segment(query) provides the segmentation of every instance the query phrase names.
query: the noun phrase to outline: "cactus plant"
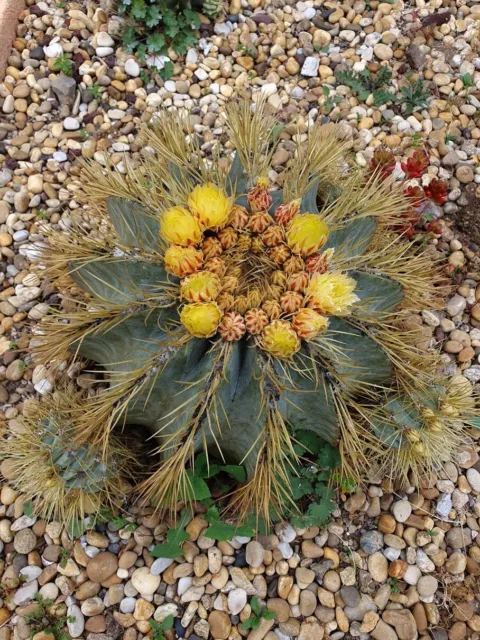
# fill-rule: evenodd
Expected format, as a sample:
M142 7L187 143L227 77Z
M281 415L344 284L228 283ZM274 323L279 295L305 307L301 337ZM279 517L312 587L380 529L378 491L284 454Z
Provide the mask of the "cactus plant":
M110 389L69 413L77 441L108 452L113 426L145 425L151 430L161 462L140 487L155 505L171 507L192 497L188 468L198 450L246 466L248 481L234 492L231 504L240 514L253 509L268 518L271 508L281 511L292 502L287 481L296 429L310 430L341 449L344 468L358 477L371 460L395 450L394 473L422 469L450 456L464 424L441 412L443 389L437 392L439 355L426 349L421 329L408 321L414 311L439 308L444 293L438 269L430 253L419 253L392 230L409 202L392 178L380 179L346 164L347 145L338 139L335 129L315 124L282 175L283 190L271 190L268 179L272 155L276 148L275 121L261 100L253 111L248 103L230 106L226 120L231 158L205 157L201 143L179 114L164 114L145 127L143 161L137 168L126 164L124 173L92 164L85 168L82 191L75 196L88 205L95 228L52 232L43 261L60 288L74 284L76 307L43 320L34 358L52 367L80 355L103 366ZM425 426L421 411L402 421L419 398L433 396L442 436ZM422 442L434 436L436 445L417 446L416 432Z
M35 511L43 513L47 517L69 522L83 516L98 511L101 507L118 502L129 488L123 479L128 471L128 462L131 456L112 438L108 456L104 457L100 449L94 450L86 444L76 445L73 440L74 435L69 412L76 407L78 411L84 402L78 394L65 391L56 393L47 402L27 401L24 406L24 412L20 423L8 430L3 443L1 471L5 478L22 492L26 500L32 502Z

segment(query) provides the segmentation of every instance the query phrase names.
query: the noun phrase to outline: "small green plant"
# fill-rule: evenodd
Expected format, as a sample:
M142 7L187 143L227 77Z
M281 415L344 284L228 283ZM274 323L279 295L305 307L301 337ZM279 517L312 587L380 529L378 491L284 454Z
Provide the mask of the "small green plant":
M136 522L127 520L124 516L114 517L114 518L110 519L111 525L112 523L117 530L123 529L127 531L134 532L137 527Z
M253 80L256 76L256 73L254 71L250 71L247 73L247 77L249 81Z
M430 529L426 529L428 530L425 530L426 535L430 536L428 537L433 537L439 534L437 533L439 532Z
M250 602L251 609L252 613L250 617L240 624L240 628L244 631L252 630L253 631L257 629L260 625L262 618L266 620L273 620L276 616L275 612L267 609L266 607L262 607L259 600L256 596L253 596Z
M465 73L465 74L459 76L461 81L462 81L464 88L466 89L470 88L474 86L473 76L469 73Z
M427 106L427 101L430 97L430 93L424 89L422 79L419 78L415 81L409 78L409 85L401 87L402 98L400 100L400 104L405 105L405 113L407 116L412 115L414 111L421 109Z
M27 364L22 360L20 360L17 365L19 370L20 371L22 372L26 370L27 366Z
M415 133L412 137L412 146L416 148L418 148L421 144L422 138L420 134L419 133Z
M104 100L101 90L101 86L97 84L93 84L89 89L89 91L93 97L93 98L99 102L103 102Z
M58 8L65 8L66 4L66 3L62 1L63 2L59 2L54 5Z
M72 61L68 58L66 54L62 54L57 57L52 66L56 70L61 71L64 75L71 76L72 74L73 65Z
M168 54L170 48L178 55L184 55L197 39L195 31L200 25L199 13L190 7L190 3L186 3L174 0L122 0L119 5L119 13L127 17L127 24L122 39L127 52L137 52L140 58L146 61L161 78L167 79L172 76L174 68Z
M70 635L65 631L65 627L68 622L74 622L75 618L71 616L63 616L57 617L49 610L55 602L52 600L43 598L40 594L36 593L33 597L37 604L37 609L25 616L25 623L30 626L30 639L41 631L45 634L52 634L56 640L70 640Z
M389 65L383 65L374 77L368 70L357 72L352 70L340 71L336 72L336 77L339 83L350 87L357 95L362 102L366 100L370 94L373 94L374 103L377 107L398 101L396 96L385 88L391 80L392 73Z
M61 547L60 552L61 553L60 566L62 569L66 568L69 557L68 552L64 547Z
M41 220L49 220L49 215L45 210L41 209L40 208L37 212L37 218L39 218Z
M458 137L456 136L447 134L445 137L445 143L454 142L452 143L457 143L458 139Z
M330 88L325 84L322 88L322 92L326 100L324 106L328 113L338 104L344 100L344 97L339 95L331 97L331 92Z
M337 449L322 440L315 434L309 431L296 431L295 436L296 443L294 447L295 452L302 460L302 465L297 465L294 471L289 474L292 497L296 504L302 504L301 512L305 515L289 514L291 522L294 526L305 527L327 524L335 505L333 501L334 492L331 486L333 479L333 474L337 471L340 464L340 455Z
M390 587L391 593L399 593L400 591L397 578L392 577L388 579L388 584Z
M15 342L13 341L9 343L9 350L12 351L13 351L18 349L18 344Z
M149 623L153 631L153 640L164 640L165 636L164 635L165 631L169 630L173 627L174 619L173 615L168 615L164 620L160 622L150 619Z

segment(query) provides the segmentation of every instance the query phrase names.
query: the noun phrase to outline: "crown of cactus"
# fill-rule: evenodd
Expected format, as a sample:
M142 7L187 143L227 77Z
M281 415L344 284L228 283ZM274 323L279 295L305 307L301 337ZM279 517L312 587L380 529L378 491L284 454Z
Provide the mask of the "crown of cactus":
M70 521L87 514L96 512L108 503L113 504L129 489L122 478L128 470L129 454L112 438L107 457L103 456L102 451L83 444L77 446L73 441L75 435L71 425L70 409L81 408L83 402L77 394L55 392L54 396L45 402L29 401L25 402L23 417L7 432L2 448L1 474L22 493L26 500L32 500L36 512L43 513L45 517Z
M43 260L61 287L75 281L76 308L44 320L35 358L51 365L79 355L103 365L110 388L71 414L78 441L107 449L113 425L147 425L153 434L162 461L140 488L156 505L172 507L191 496L187 467L199 450L247 467L248 481L233 494L232 507L241 513L253 509L267 517L272 506L278 510L290 499L285 471L295 455L292 444L296 428L311 430L330 443L339 443L345 467L358 476L368 455L374 457L394 450L403 474L447 458L455 440L446 436L451 430L461 433L458 421L446 420L442 439L420 411L411 416L410 408L421 394L434 394L439 358L423 347L421 329L408 323L411 312L440 306L443 290L432 255L417 253L391 229L405 208L406 196L390 177L385 180L348 167L344 160L348 146L339 141L334 128L314 125L282 175L283 190L272 190L267 179L276 146L275 121L259 101L254 112L247 103L230 107L226 121L232 158L205 157L201 142L179 115L165 114L144 129L144 161L137 167L127 165L125 173L93 165L86 168L82 196L96 227L86 232L83 222L74 230L54 232ZM413 433L418 431L421 443L431 436L432 445L418 446Z

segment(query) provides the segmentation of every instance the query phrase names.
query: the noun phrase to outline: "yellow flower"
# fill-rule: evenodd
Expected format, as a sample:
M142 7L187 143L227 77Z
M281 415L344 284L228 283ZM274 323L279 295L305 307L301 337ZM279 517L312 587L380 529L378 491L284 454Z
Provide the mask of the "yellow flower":
M328 327L328 320L314 310L309 308L304 308L296 312L292 320L292 326L301 339L310 340L314 339L319 333L325 331Z
M202 266L203 256L202 252L192 247L182 247L175 245L171 245L166 251L164 257L166 271L174 276L183 277L187 276L195 272Z
M199 271L187 277L181 282L180 289L180 293L182 298L190 302L203 302L215 300L219 295L221 287L221 282L219 277L214 273L207 271Z
M213 336L216 332L222 317L222 313L215 302L209 302L203 303L202 302L184 305L180 315L180 319L182 323L193 336L201 338L207 338Z
M179 206L175 206L163 212L160 224L160 235L167 243L179 245L182 247L186 247L197 244L202 240L202 233L199 225L197 221L189 212L186 208Z
M265 328L262 334L261 345L265 351L278 358L283 359L290 359L294 354L300 350L301 346L300 340L289 322L282 320L275 320Z
M353 293L356 287L356 281L340 271L334 271L322 274L318 273L313 274L306 295L307 306L323 314L334 315L345 315L349 313L350 307L360 299Z
M188 198L188 206L195 217L204 229L219 228L226 224L229 218L233 203L233 199L228 197L212 183L206 183L208 184L196 186Z
M327 241L329 233L328 227L324 221L316 214L304 213L295 216L290 223L286 235L288 244L292 251L305 257L317 252Z

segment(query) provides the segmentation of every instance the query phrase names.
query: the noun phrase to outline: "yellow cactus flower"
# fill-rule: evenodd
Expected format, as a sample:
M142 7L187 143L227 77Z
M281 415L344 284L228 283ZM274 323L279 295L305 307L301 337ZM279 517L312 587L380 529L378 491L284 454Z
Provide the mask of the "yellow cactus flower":
M165 267L166 271L172 275L180 277L184 277L189 275L201 268L203 259L203 253L193 247L181 247L176 245L172 245L166 250L164 258Z
M289 359L300 350L301 346L300 340L289 322L282 320L275 320L265 328L261 337L261 345L263 349L272 355L280 359Z
M212 183L207 183L203 185L197 185L191 193L188 199L188 205L191 211L200 224L205 229L210 229L219 228L226 224L229 218L233 203L233 199L228 197Z
M209 271L199 271L187 277L181 282L180 289L181 298L190 302L205 302L215 300L219 295L221 288L221 282L218 275Z
M182 310L180 316L180 320L187 330L194 336L200 338L207 338L213 336L216 332L222 317L222 313L218 306L215 302L199 302L185 305Z
M309 308L304 308L296 312L292 320L292 325L297 334L301 339L310 340L314 339L319 333L325 331L328 327L328 320L314 310Z
M327 241L329 234L328 226L317 214L305 213L297 215L293 218L288 227L286 235L288 245L295 254L299 254L305 257L317 252Z
M163 212L160 224L160 235L167 243L187 247L198 244L202 239L202 233L198 222L186 208L179 206L175 206Z
M306 292L306 298L307 306L323 314L332 315L347 315L350 311L350 307L359 300L358 296L353 293L356 287L356 281L347 275L339 271L335 271L322 274L318 273L313 274L311 278L310 284Z

